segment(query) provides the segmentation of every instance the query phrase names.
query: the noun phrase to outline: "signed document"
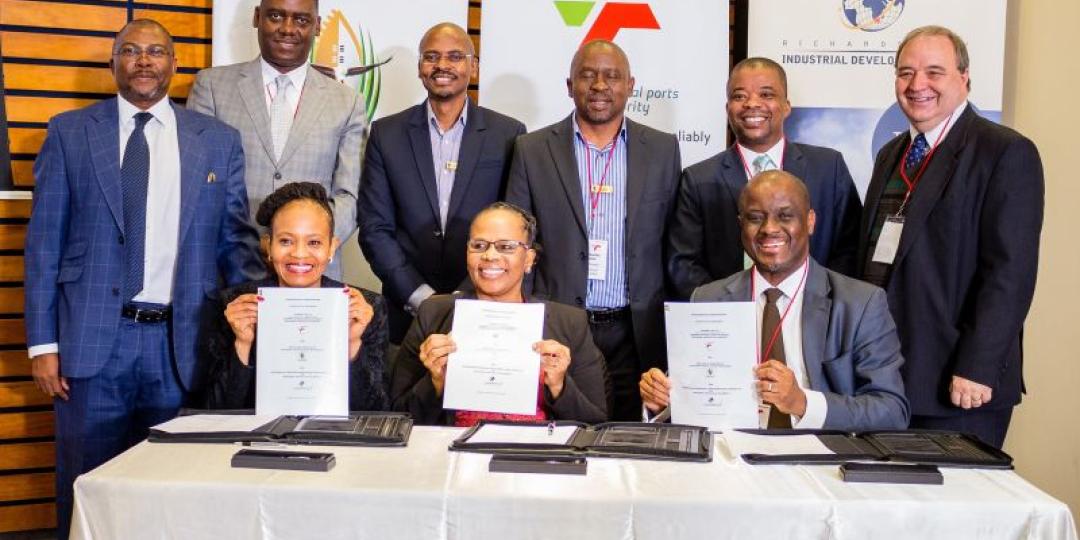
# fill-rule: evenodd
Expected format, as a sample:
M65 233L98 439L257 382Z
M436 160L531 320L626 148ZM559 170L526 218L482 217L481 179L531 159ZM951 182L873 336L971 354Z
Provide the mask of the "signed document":
M672 383L670 398L672 419L674 423L703 426L711 430L758 427L758 397L754 384L754 368L756 360L756 311L754 302L720 302L716 303L664 303L670 379Z
M317 415L348 416L348 296L339 288L260 288L259 293L264 299L258 307L256 378L256 415Z
M536 413L540 380L540 357L531 347L543 337L544 303L510 303L460 299L455 302L452 336L458 350L448 356L443 403L443 407L448 409L531 415Z

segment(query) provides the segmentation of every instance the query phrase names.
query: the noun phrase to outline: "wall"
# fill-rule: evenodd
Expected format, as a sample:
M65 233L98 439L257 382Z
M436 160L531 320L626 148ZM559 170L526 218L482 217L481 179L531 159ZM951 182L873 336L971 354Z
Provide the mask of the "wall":
M1079 227L1070 219L1077 215L1076 201L1080 196L1080 182L1071 167L1077 146L1076 128L1080 125L1080 109L1075 101L1080 82L1080 64L1075 55L1080 48L1080 34L1075 27L1080 19L1080 3L1046 0L1010 0L1007 34L1004 121L1035 141L1042 156L1046 182L1046 204L1037 289L1025 333L1025 372L1028 394L1016 411L1005 449L1016 458L1018 471L1030 481L1068 504L1080 522L1080 404L1076 395L1080 386L1080 355L1071 342L1077 334L1072 324L1080 318L1080 294L1076 277L1080 275L1080 250L1075 239ZM973 84L978 84L978 74L973 74Z

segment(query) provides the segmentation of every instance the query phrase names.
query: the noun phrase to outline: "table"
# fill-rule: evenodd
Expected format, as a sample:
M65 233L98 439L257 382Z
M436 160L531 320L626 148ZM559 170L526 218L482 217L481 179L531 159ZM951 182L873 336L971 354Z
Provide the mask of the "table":
M336 454L337 465L330 473L234 469L228 465L237 445L142 443L77 480L73 539L175 538L180 539L499 539L518 538L674 540L770 538L847 539L880 538L983 538L1078 539L1070 510L1011 471L943 469L944 486L910 486L843 483L835 466L752 466L732 457L718 435L713 463L658 462L592 458L585 476L488 473L489 455L449 452L445 449L461 429L417 426L407 448L313 447Z

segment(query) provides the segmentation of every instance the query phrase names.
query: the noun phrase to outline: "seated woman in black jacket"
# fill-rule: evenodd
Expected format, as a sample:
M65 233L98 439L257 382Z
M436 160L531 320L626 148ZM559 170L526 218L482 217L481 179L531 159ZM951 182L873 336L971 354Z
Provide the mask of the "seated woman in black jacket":
M467 245L467 271L476 292L432 296L421 304L415 319L402 342L392 373L391 392L394 410L409 412L418 424L442 424L470 426L481 420L537 421L544 420L574 420L591 423L607 420L608 379L602 354L593 342L585 312L581 309L552 302L545 302L542 340L532 345L542 369L537 391L537 406L534 414L519 415L443 409L442 402L448 355L456 350L454 339L450 334L456 298L474 298L497 302L532 302L522 291L523 276L530 271L537 254L534 244L536 232L536 219L520 208L508 203L497 202L480 211L473 220Z
M245 283L221 292L219 307L212 311L216 316L204 322L202 337L202 358L209 363L204 406L213 409L253 408L255 401L255 375L258 302L257 290L261 287L308 287L339 288L349 296L349 410L387 410L388 396L384 378L384 360L388 338L387 313L383 299L379 294L345 285L322 275L340 241L333 236L333 215L330 201L322 185L309 182L297 182L282 186L262 202L255 217L258 224L269 228L267 255L276 277Z

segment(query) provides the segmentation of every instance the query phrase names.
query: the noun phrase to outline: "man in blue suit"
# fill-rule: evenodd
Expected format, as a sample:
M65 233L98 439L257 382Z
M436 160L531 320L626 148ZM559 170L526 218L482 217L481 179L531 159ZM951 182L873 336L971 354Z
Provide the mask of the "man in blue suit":
M667 237L667 275L678 297L685 300L697 286L728 276L745 268L738 220L737 197L749 178L764 170L782 169L805 181L817 219L817 227L810 244L811 256L833 270L852 276L854 270L862 206L855 186L841 154L833 149L789 142L784 135L783 124L791 109L787 96L787 79L782 66L767 58L748 58L734 66L728 83L727 112L737 142L726 150L685 170L680 181L679 194Z
M120 97L53 117L34 169L36 188L26 247L26 327L33 374L39 388L54 398L56 420L58 533L66 539L72 511L72 483L79 474L89 471L145 437L149 426L174 417L187 392L198 386L195 352L197 323L207 305L206 299L223 281L232 284L261 276L265 272L257 254L257 236L249 225L242 150L238 132L215 119L174 106L166 95L176 64L172 38L161 25L148 19L129 22L115 37L110 64Z
M375 122L368 142L358 203L360 245L375 274L381 279L389 308L391 340L395 344L401 341L419 304L430 295L451 293L466 279L465 246L473 216L481 209L503 197L514 139L525 132L524 125L509 117L475 105L467 96L468 83L479 69L472 42L462 27L449 23L439 23L426 32L419 45L418 75L428 94L425 102Z
M743 247L755 264L752 268L694 290L691 301L700 302L754 301L758 307L761 362L756 369L757 388L768 410L768 420L760 427L777 428L820 428L844 430L906 429L910 414L900 370L903 363L899 340L883 290L820 266L810 255L809 243L816 230L816 214L810 207L810 196L803 182L785 171L769 171L758 175L741 191L738 201ZM645 407L655 412L667 406L671 381L657 368L643 374L639 387Z

